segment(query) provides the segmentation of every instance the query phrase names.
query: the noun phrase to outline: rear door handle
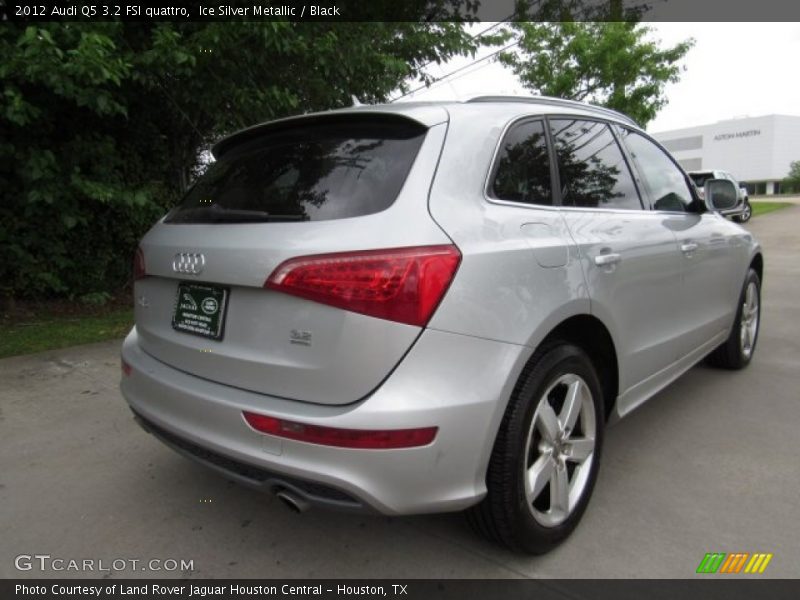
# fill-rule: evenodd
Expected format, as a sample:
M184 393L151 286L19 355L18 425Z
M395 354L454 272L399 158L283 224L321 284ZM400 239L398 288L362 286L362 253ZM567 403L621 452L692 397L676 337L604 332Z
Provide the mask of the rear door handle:
M621 258L620 254L614 253L609 253L607 254L601 254L594 257L594 261L597 266L605 266L614 265L620 262Z
M688 254L689 253L696 251L699 247L697 243L693 242L685 242L687 243L682 243L680 247L681 251Z

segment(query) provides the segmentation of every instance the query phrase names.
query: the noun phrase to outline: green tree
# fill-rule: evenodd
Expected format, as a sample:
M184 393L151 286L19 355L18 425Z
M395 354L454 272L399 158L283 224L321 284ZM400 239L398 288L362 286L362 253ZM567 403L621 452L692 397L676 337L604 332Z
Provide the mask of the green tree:
M177 198L197 170L202 150L221 136L248 125L291 114L351 105L353 94L365 102L383 101L427 63L474 51L476 44L458 23L298 23L277 21L262 23L76 23L4 24L0 29L0 219L0 296L13 297L60 295L91 298L124 285L130 274L129 260L140 236Z
M791 162L789 173L783 181L784 191L795 193L800 193L800 160Z
M666 84L678 80L681 68L678 63L693 45L694 40L688 40L669 48L660 48L658 44L648 39L651 29L635 22L564 22L554 23L514 23L510 30L519 37L518 51L503 52L499 57L501 62L511 67L523 85L536 94L593 102L628 114L644 127L667 102L663 92Z

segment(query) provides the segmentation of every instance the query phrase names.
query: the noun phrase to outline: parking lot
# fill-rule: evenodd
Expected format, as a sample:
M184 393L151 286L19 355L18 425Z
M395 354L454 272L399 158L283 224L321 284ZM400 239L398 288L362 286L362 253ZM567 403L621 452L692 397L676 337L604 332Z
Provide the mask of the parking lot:
M800 460L792 446L800 430L800 205L754 218L748 225L763 243L766 261L761 334L753 365L741 372L723 372L699 365L628 418L609 430L599 480L587 513L573 536L555 552L541 558L515 555L474 536L460 515L389 518L312 511L295 515L274 498L238 487L182 458L142 431L134 422L118 391L120 340L0 360L0 577L103 576L109 573L15 569L14 558L21 554L45 554L66 559L193 560L193 572L122 570L112 576L278 578L349 577L444 578L573 577L691 577L706 552L767 552L775 554L763 577L797 577L800 560L800 520L796 516L800 487Z

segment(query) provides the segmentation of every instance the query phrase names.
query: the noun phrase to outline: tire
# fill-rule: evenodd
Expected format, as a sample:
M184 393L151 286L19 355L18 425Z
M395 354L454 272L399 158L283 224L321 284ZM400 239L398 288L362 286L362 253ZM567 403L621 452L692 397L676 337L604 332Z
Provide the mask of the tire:
M570 535L582 517L591 495L598 472L603 438L604 414L601 388L594 366L584 351L572 344L560 342L546 345L536 352L520 376L505 413L495 442L487 473L487 496L468 512L468 519L478 533L515 551L533 554L542 554L550 551ZM567 405L577 409L570 412ZM568 404L568 397L576 399Z
M745 223L749 221L752 215L752 208L748 200L745 200L742 214L736 216L735 218L738 223Z
M739 298L737 313L731 332L727 340L713 351L707 358L707 362L713 366L734 370L741 369L748 365L752 358L757 342L760 324L760 280L755 270L750 268Z

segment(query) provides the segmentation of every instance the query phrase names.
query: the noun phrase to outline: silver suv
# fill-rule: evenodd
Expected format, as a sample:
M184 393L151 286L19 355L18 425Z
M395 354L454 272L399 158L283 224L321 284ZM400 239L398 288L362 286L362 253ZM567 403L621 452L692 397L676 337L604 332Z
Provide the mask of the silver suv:
M709 180L702 201L673 157L623 114L583 104L553 99L484 97L465 102L396 104L345 109L270 122L234 134L214 146L215 161L175 208L146 233L135 259L135 325L122 346L122 392L142 426L178 451L242 483L269 491L298 511L315 505L396 515L467 510L476 529L518 551L544 553L569 536L586 508L598 473L605 425L629 413L703 358L735 370L750 362L758 335L763 254L750 233L717 214L737 201L731 182Z

